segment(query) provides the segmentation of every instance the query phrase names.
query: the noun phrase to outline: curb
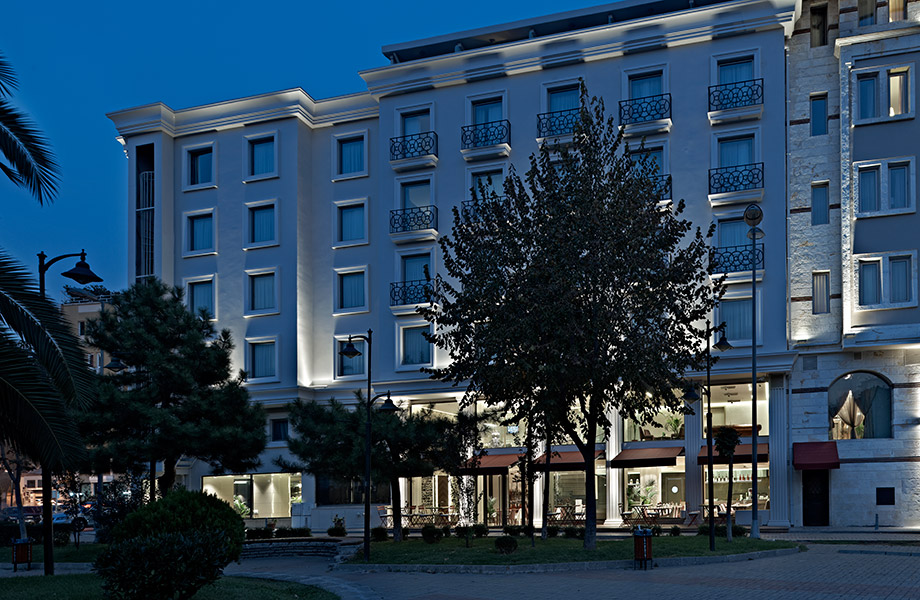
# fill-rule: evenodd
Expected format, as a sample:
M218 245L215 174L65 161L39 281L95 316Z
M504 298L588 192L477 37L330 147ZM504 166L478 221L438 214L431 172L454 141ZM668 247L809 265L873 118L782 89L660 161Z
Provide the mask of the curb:
M614 569L625 569L633 567L634 560L617 560L615 561L593 561L512 565L433 565L387 564L364 565L358 564L337 564L330 567L333 572L354 573L396 572L443 574L511 574L609 570ZM733 555L674 557L653 559L654 567L676 567L737 562L789 555L799 553L799 548L783 548Z

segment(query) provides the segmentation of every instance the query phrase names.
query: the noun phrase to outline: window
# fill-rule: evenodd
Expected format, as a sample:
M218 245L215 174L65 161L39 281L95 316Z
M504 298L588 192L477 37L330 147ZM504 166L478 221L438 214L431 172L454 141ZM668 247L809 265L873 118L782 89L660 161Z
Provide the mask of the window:
M476 101L472 103L472 116L474 125L489 123L502 120L503 114L502 100L493 98L484 100Z
M364 503L364 491L363 482L359 480L352 480L342 477L334 477L322 475L315 475L316 486L315 491L316 504L320 506L329 505L347 505L351 504L358 505ZM377 505L385 505L390 503L390 487L387 481L371 481L370 503Z
M878 78L876 74L866 75L857 77L859 107L858 114L860 119L871 119L878 116Z
M199 281L192 281L187 284L187 304L190 311L197 315L203 308L207 311L211 318L215 317L216 313L214 309L214 283L212 279Z
M336 240L338 246L352 245L360 243L366 243L366 221L365 206L364 202L359 202L349 201L336 204L336 222L335 226L336 236Z
M364 158L364 137L356 137L352 138L338 139L338 175L344 175L362 173L365 171Z
M271 442L286 442L288 439L289 424L288 419L270 419L271 437Z
M342 377L365 375L364 359L365 353L365 342L362 340L352 340L352 344L361 354L351 358L339 354L345 348L348 339L336 341L336 377Z
M753 59L749 57L744 58L719 61L718 66L718 70L719 84L730 84L753 80L754 78L754 66Z
M497 169L473 173L471 177L471 186L473 194L480 199L488 199L494 194L501 197L504 193L504 175L502 169Z
M246 210L244 214L245 240L244 249L259 248L277 244L278 218L275 201L261 201L246 204Z
M431 185L429 180L408 182L401 184L402 198L402 204L401 208L405 209L418 208L423 208L431 205Z
M876 375L865 372L854 372L845 375L835 381L828 389L829 440L888 438L892 437L892 426L891 387L888 383Z
M892 257L889 259L890 283L890 303L907 303L911 302L911 279L912 281L911 257Z
M572 110L580 108L580 104L579 89L577 85L558 88L548 90L548 112L556 112Z
M402 351L400 357L400 362L402 366L426 365L431 364L431 344L424 338L424 334L430 330L427 324L422 326L408 327L402 328Z
M363 271L348 273L338 273L338 309L347 309L362 308L366 305L365 296L365 273Z
M720 320L725 323L725 335L730 341L739 340L752 340L752 305L751 298L740 298L738 299L723 299L719 305Z
M406 136L424 133L431 131L430 114L428 110L422 110L401 114L402 135Z
M821 225L829 223L829 183L821 183L819 184L813 184L811 190L811 213L812 225Z
M828 133L828 129L827 122L828 118L827 107L827 96L823 94L822 95L812 96L810 101L811 113L810 117L811 127L811 135L814 136L824 135Z
M888 4L889 16L889 22L901 21L907 19L907 4L908 0L889 0Z
M829 272L815 272L813 276L812 301L812 314L824 314L830 312L829 301L830 301L829 282Z
M749 246L751 241L746 237L751 228L740 218L734 219L720 220L718 223L719 245L721 247L740 246L744 245ZM746 262L750 264L749 254Z
M85 327L86 325L85 321L79 321L78 324L78 335L81 336L85 336Z
M876 506L894 506L894 487L877 487L875 490L875 502Z
M859 190L858 194L859 202L859 212L876 212L880 210L879 195L879 167L872 168L863 168L858 170L858 180Z
M719 139L718 143L719 157L719 163L720 167L744 166L754 163L754 136L743 136L743 137Z
M266 177L276 174L275 138L273 134L272 136L253 138L248 139L248 176L253 177Z
M896 209L909 207L909 165L903 164L896 164L894 165L889 165L888 171L889 191L889 208Z
M858 22L859 26L867 26L874 25L876 21L876 0L858 0Z
M888 72L889 106L889 117L903 115L909 112L909 72L903 69L895 71L893 70Z
M257 379L274 378L276 375L276 341L249 342L250 359L249 364L249 379Z
M401 266L403 282L426 280L426 268L430 276L434 277L430 269L430 253L424 253L422 254L403 255L401 262Z
M662 94L662 72L629 76L629 83L630 99L634 99L655 96Z
M275 308L275 273L265 273L263 274L250 275L249 279L250 285L250 311L263 311Z
M213 155L213 149L210 147L189 150L188 155L188 171L189 175L188 186L196 186L213 183L212 161Z
M864 306L881 304L881 289L880 266L879 261L860 261L858 266L859 272L858 278L859 292L859 304Z
M827 5L821 6L812 6L810 9L810 21L811 43L811 48L819 47L827 45L827 33L828 29L827 22Z
M648 148L638 151L633 152L629 155L634 165L639 165L647 156L648 161L649 175L654 176L662 175L664 162L663 157L663 148L659 147L657 148Z
M187 251L190 253L197 253L210 251L214 250L214 222L213 213L209 212L204 214L197 214L188 216L187 221Z

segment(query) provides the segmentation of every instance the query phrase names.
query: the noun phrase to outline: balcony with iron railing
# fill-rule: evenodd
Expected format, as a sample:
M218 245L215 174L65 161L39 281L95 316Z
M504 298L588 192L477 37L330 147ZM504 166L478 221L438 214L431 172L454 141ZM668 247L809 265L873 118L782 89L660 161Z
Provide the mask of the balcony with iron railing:
M573 133L581 115L580 108L537 114L537 138L552 138L569 136Z
M764 100L764 84L762 78L711 86L709 88L709 119L712 125L729 122L756 119L762 115Z
M510 134L511 126L509 120L501 120L484 123L464 126L461 127L461 152L465 160L470 161L492 158L504 157L510 155Z
M431 205L394 210L390 211L390 236L396 243L403 243L435 239L437 235L438 219L438 211L436 206Z
M479 220L480 216L480 207L484 206L489 203L502 202L507 198L504 196L492 196L487 198L475 200L466 200L461 202L461 214L468 215L468 220Z
M753 269L762 270L764 266L764 243L758 243L755 247L752 265L752 248L750 244L733 246L713 247L711 254L710 263L713 273L722 274L749 272Z
M746 201L758 201L763 197L764 179L764 162L715 168L709 170L709 198L712 205L723 204L731 204Z
M671 177L668 173L664 175L653 176L649 178L653 183L658 201L668 200L672 198L672 182Z
M405 171L436 166L438 161L438 137L434 131L420 133L390 138L390 163L395 171Z
M671 126L671 93L656 95L619 101L619 124L624 127L624 135L645 135L652 133L669 131Z
M398 282L394 282L390 284L390 306L402 306L423 304L431 302L434 285L432 280L423 279Z

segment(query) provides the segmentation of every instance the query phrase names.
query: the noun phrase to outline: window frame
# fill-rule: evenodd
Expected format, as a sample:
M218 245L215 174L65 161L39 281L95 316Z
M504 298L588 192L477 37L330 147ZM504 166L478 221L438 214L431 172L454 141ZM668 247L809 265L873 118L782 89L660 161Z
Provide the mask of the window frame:
M852 163L852 185L854 204L854 214L857 219L915 213L917 204L916 163L914 156L902 156L878 160L856 161ZM865 170L878 169L878 210L866 211L861 209L860 200L860 173ZM890 184L889 169L905 167L907 172L907 206L902 208L890 208Z
M280 352L280 335L268 335L270 336L245 337L245 352L244 361L245 361L247 377L244 383L249 384L275 383L280 381L280 366L279 362ZM253 346L274 343L274 375L270 376L255 377L252 373L254 372L252 362L254 358Z
M752 300L751 289L728 289L727 290L715 310L716 314L713 322L720 323L724 321L721 316L722 302L734 300ZM763 307L762 290L757 288L756 295L756 325L757 347L764 346L763 325ZM752 342L751 338L743 339L727 338L731 345L736 348L743 347L752 347Z
M210 141L195 144L191 144L182 146L182 192L188 192L216 188L218 187L217 176L218 172L217 167L217 141ZM191 162L192 153L210 148L211 154L211 160L212 176L210 181L193 184L191 182Z
M356 333L352 334L335 334L333 337L333 379L337 381L344 381L365 380L367 376L366 345L366 341L353 339L358 335L365 335L362 333ZM365 344L362 353L365 358L362 371L359 373L347 375L340 374L340 357L339 353L341 344L347 343L350 337L352 337L352 342Z
M909 308L918 307L918 280L917 250L902 250L873 253L853 254L853 289L854 307L857 312ZM910 300L906 302L891 302L891 273L890 262L894 260L905 258L910 259L910 280L909 284ZM880 301L875 304L868 304L864 305L859 303L860 281L860 264L870 262L879 263L879 275L880 279L879 294Z
M809 114L810 134L812 138L829 134L828 103L828 96L827 92L811 93L809 100L810 116ZM823 102L823 115L817 115L817 120L815 110L816 102ZM816 133L816 123L820 123L824 130Z
M473 108L475 104L491 100L501 100L502 110L501 120L510 120L510 109L508 101L508 93L506 89L497 89L485 92L467 95L464 100L465 116L464 124L468 126L477 125L473 121L474 110Z
M403 125L403 117L427 111L428 112L430 131L436 132L435 121L435 102L426 102L396 107L394 110L395 115L394 122L394 137L401 137L405 136Z
M811 225L812 227L830 224L830 183L829 179L824 181L816 181L811 183L810 207L811 217ZM822 188L826 191L826 203L824 209L820 212L816 211L815 202L815 190ZM823 222L815 222L815 214L822 214L824 218Z
M278 315L281 311L280 276L280 266L273 266L262 268L244 270L244 310L243 314L244 318L248 318L272 315ZM274 299L274 306L263 309L252 309L252 278L272 274L273 275Z
M760 54L760 48L754 47L710 55L710 85L720 85L719 68L722 63L737 61L744 59L750 59L753 63L753 79L758 79L762 78Z
M394 209L399 210L403 209L403 186L427 182L429 186L429 204L426 206L438 206L435 200L436 196L436 177L435 173L417 174L395 177L394 180Z
M753 160L751 164L757 164L764 161L763 159L761 145L761 131L760 127L749 127L722 131L712 134L711 157L711 168L715 169L720 168L724 168L721 162L721 142L748 137L753 137ZM766 187L766 180L764 184Z
M579 78L566 78L562 79L556 80L541 83L542 92L541 95L541 104L540 113L550 113L550 93L557 91L561 91L575 86L577 90L581 82Z
M830 305L830 294L831 274L829 270L812 271L812 314L815 315L828 314L831 312ZM824 298L822 300L824 304L825 310L818 310L818 305L816 302L816 279L819 277L825 277L826 281Z
M332 169L331 181L336 182L349 180L369 176L369 131L367 128L358 130L349 130L331 135L332 153L331 159ZM363 139L363 170L354 172L344 173L340 173L340 143L352 140L359 138Z
M364 245L370 244L369 243L368 197L350 199L333 201L333 238L332 248L336 249ZM341 209L356 206L361 206L363 214L363 237L350 240L344 240L340 239L341 224Z
M473 186L473 182L476 176L483 173L501 171L503 180L508 177L506 162L491 162L489 163L478 163L474 166L470 166L466 168L465 179L465 197L471 200L472 196L471 191ZM504 196L504 192L503 187L495 190L497 196Z
M857 27L870 27L876 25L878 22L878 4L876 0L858 0L857 5ZM866 9L871 7L871 22L862 23L863 17L860 14L860 10L865 5ZM870 17L866 17L868 20Z
M333 309L332 313L334 316L365 313L370 311L370 303L369 264L365 264L356 266L333 268ZM346 275L354 274L362 272L364 280L364 304L360 306L344 308L341 307L341 276Z
M243 249L245 251L276 246L280 245L280 226L279 203L277 198L248 202L244 203L243 218L243 230L244 238ZM260 209L268 206L272 206L274 214L274 239L254 243L251 239L252 217L252 213L253 209Z
M183 289L185 293L183 300L191 313L193 309L191 305L191 286L197 284L208 282L212 283L212 299L213 313L210 321L214 322L218 320L218 300L217 273L212 274L187 277L183 278ZM197 311L193 313L197 315Z
M410 329L428 327L429 334L431 331L431 324L425 320L414 319L397 322L395 325L397 334L396 338L397 348L395 359L395 372L419 372L422 368L433 367L435 363L435 346L429 342L430 352L429 357L430 361L426 363L410 364L406 364L402 363L404 347L404 331Z
M852 125L859 126L909 119L914 119L916 110L915 87L915 62L910 62L859 68L851 70L850 78ZM896 115L889 115L890 99L890 84L889 79L891 74L907 73L907 98L908 110ZM869 117L860 117L860 104L859 81L866 78L875 78L877 111L875 116Z
M809 11L809 23L810 47L815 48L827 46L829 41L829 24L828 19L829 17L828 4L822 4L820 5L811 5ZM814 36L815 28L815 13L823 13L823 27L821 30L821 40L816 45Z
M244 135L242 139L243 144L242 148L243 156L243 183L250 183L279 177L279 157L280 135L278 130L270 130ZM252 143L271 138L273 143L273 170L269 172L257 174L253 174L251 168L251 161Z
M290 420L286 417L282 418L268 418L268 447L281 447L286 446L288 441L290 438ZM275 423L279 422L284 422L286 425L284 429L285 434L283 439L275 439Z
M183 258L188 258L211 255L217 255L218 240L217 238L219 230L217 220L218 216L216 207L182 212L182 226L183 230L182 241L182 254ZM211 217L212 235L212 243L211 247L191 250L192 233L191 223L192 219L202 217L207 215Z

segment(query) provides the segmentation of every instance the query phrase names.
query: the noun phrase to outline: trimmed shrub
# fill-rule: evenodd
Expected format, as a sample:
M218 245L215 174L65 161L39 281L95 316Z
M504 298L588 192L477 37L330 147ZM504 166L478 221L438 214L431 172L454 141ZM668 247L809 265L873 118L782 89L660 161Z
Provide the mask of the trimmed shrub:
M547 537L552 538L557 537L560 531L560 527L555 525L547 525Z
M451 528L448 526L445 526L441 527L442 534L444 538L447 538L451 537Z
M274 532L274 538L291 538L312 537L311 529L306 527L290 528L283 527L281 528L276 528Z
M426 543L431 544L440 542L443 536L441 528L440 528L430 524L423 526L421 533L422 537Z
M467 537L473 535L473 526L456 526L454 531L456 536L462 539Z
M534 526L528 524L521 527L521 535L522 535L526 537L530 537L535 533L535 529Z
M200 492L181 490L175 490L153 503L146 505L129 515L112 532L113 543L122 542L129 540L156 536L166 533L187 533L195 531L218 531L226 533L226 547L227 563L239 559L245 537L245 528L243 520L228 504L215 496Z
M651 528L652 535L658 537L656 536L661 536L663 532L663 528L658 524L654 524Z
M571 538L584 539L585 535L585 528L583 527L568 526L563 529L564 536L567 538Z
M680 536L682 531L680 526L676 525L675 525L670 528L669 532L670 536L674 537L678 537Z
M2 523L0 526L0 547L10 546L13 539L20 539L20 532L18 523ZM42 542L43 537L40 525L30 524L26 524L27 537L38 543Z
M246 529L245 536L245 540L254 540L271 539L273 536L273 530L264 526L263 528L256 528Z
M72 527L68 524L59 524L54 526L53 531L53 545L56 547L65 547L71 542Z
M486 525L481 523L473 524L473 535L478 538L485 537L489 534L489 527Z
M371 529L371 537L372 541L377 542L387 541L389 537L387 528L380 526Z
M347 531L345 527L336 525L331 527L327 529L327 535L331 537L347 537Z
M507 555L512 553L517 550L518 544L516 538L509 535L504 535L495 539L495 547L500 554Z
M215 529L189 531L185 533L170 532L124 540L112 543L95 562L94 569L102 578L105 597L120 600L146 600L152 598L169 598L179 600L191 598L200 588L217 580L228 562L227 549L230 544L227 532Z
M507 525L503 527L503 533L509 536L516 537L521 536L523 532L523 527L518 525Z
M747 528L733 523L732 528L732 537L746 537L749 532ZM727 531L727 527L725 524L715 525L715 537L726 537ZM708 524L704 523L698 527L698 535L704 535L708 536L709 532Z

